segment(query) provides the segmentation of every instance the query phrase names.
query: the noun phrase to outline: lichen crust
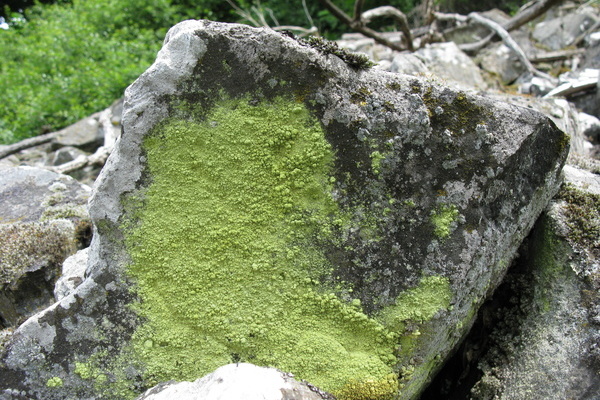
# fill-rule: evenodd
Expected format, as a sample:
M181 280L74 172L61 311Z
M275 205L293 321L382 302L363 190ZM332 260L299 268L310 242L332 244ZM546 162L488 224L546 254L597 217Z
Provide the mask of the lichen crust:
M336 241L332 232L344 218L332 196L332 170L334 154L319 123L301 103L281 97L257 104L247 98L221 100L202 120L166 119L143 142L151 184L145 189L143 204L137 207L124 227L127 233L126 245L132 261L127 272L136 284L136 292L141 301L134 306L145 323L136 330L130 350L144 365L147 384L170 380L194 380L225 364L241 361L278 368L291 373L343 399L389 398L398 392L397 375L395 371L397 336L376 319L365 314L357 301L342 300L324 282L333 269L326 257L325 245ZM351 387L362 387L363 391L351 391Z

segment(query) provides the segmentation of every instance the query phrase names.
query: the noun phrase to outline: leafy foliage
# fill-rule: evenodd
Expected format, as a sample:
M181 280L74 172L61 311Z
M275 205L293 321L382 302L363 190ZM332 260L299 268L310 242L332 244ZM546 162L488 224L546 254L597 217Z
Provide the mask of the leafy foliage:
M0 46L3 50L3 55L0 59L0 80L4 83L2 93L3 106L0 110L0 142L8 143L65 126L93 112L108 106L115 99L121 96L123 91L152 61L159 48L166 29L174 22L174 14L167 0L100 0L92 1L76 0L71 4L57 4L46 6L35 6L26 12L25 17L27 21L0 32Z

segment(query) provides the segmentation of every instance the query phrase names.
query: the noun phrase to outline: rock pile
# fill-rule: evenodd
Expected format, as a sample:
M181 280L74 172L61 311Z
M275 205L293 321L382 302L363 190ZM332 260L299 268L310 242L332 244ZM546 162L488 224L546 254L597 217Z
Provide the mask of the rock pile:
M555 73L566 70L558 79L547 79L529 74L512 49L502 42L491 43L470 58L462 49L464 44L476 42L486 37L490 31L478 25L461 25L443 32L448 42L429 44L413 53L400 53L376 43L371 39L355 33L344 35L338 43L344 48L366 54L378 63L377 68L410 75L435 76L443 80L443 84L480 91L488 88L508 92L517 90L521 93L539 97L534 101L536 109L553 108L556 98L566 98L571 103L568 107L583 113L580 119L600 118L600 91L598 87L600 60L598 53L600 46L599 27L600 11L589 3L576 7L569 3L546 13L545 18L530 27L525 26L511 32L511 36L535 65L543 71ZM581 147L575 146L577 154L588 156L599 152L591 147L599 145L597 137L581 136L591 143L582 154ZM509 20L509 16L498 10L480 13L490 20L501 24ZM389 33L384 36L391 41L399 40L399 33ZM579 118L575 117L573 124L577 125Z

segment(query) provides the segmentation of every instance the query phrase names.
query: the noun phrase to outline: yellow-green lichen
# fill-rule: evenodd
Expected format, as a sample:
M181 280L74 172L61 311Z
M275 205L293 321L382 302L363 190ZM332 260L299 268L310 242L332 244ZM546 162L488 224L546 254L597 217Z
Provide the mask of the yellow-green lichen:
M370 154L372 170L377 176L380 172L381 168L381 161L386 158L379 151L375 151Z
M457 208L453 205L441 205L433 211L431 215L430 220L434 227L434 233L438 238L444 239L450 236L452 225L457 219L459 215Z
M389 329L400 334L398 340L399 345L397 354L400 365L400 374L399 387L409 393L413 393L424 385L429 372L437 361L433 359L424 359L418 354L421 347L431 339L431 325L426 324L441 311L449 310L452 298L452 292L448 278L437 276L424 276L416 287L405 291L398 296L394 305L385 308L379 312L377 319Z
M246 99L221 101L202 121L168 120L143 142L152 183L146 190L143 207L135 207L131 222L123 226L128 232L126 242L132 261L128 272L136 282L141 302L135 307L145 322L134 334L130 351L144 364L148 384L169 380L194 380L227 363L244 361L288 371L343 399L381 399L395 395L397 388L394 371L396 336L378 321L365 315L356 304L346 303L318 282L333 270L325 256L323 244L332 240L333 224L343 219L331 195L333 182L330 178L333 154L318 123L300 103L279 99L252 106ZM348 388L357 385L368 389L362 394L351 392Z
M409 322L420 323L427 321L434 317L438 311L449 309L452 295L448 278L437 276L424 276L417 287L402 292L396 300L395 304L384 308L379 314L377 319L392 331L402 333ZM414 336L419 336L418 331L410 333Z
M78 375L83 379L91 379L95 377L94 369L90 364L86 363L76 362L74 372Z
M49 379L48 379L46 383L46 386L50 388L55 388L64 386L63 385L63 380L59 377L53 377Z

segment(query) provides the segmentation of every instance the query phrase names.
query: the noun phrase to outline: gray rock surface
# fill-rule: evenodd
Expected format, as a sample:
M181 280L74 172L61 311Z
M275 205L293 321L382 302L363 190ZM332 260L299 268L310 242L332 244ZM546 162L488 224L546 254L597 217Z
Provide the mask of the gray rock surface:
M522 65L512 50L502 43L495 43L482 50L478 55L479 63L482 69L493 75L498 77L504 85L510 84L516 80L525 70L524 66Z
M29 316L53 303L52 289L55 281L60 274L60 267L65 258L74 253L78 247L84 247L88 245L91 223L86 208L91 189L69 177L45 170L29 167L4 168L0 176L0 289L0 327L4 328L17 325L18 320Z
M411 75L423 75L429 73L429 70L420 58L413 54L397 54L393 59L390 69L391 72L404 74Z
M162 380L193 380L223 364L240 361L274 365L346 400L397 395L401 399L415 398L469 328L479 305L500 282L519 245L558 188L561 167L568 153L568 139L545 117L536 112L440 86L434 82L357 67L356 60L316 42L311 46L270 30L201 21L185 21L170 30L155 63L126 91L122 135L100 176L89 206L95 229L85 280L71 293L21 326L8 344L0 366L0 392L7 398L130 398Z
M315 400L333 399L333 397L303 382L298 382L290 375L272 368L261 367L246 363L235 363L221 367L208 375L193 382L170 382L150 389L136 400L193 400L197 399L208 400Z
M87 215L86 204L92 190L87 186L81 184L70 177L42 169L29 167L16 167L2 170L0 177L0 193L2 201L2 207L0 207L0 223L27 222L70 217L72 216L82 218Z
M102 129L99 129L99 118L100 114L96 113L89 117L81 120L59 131L58 135L53 139L52 144L53 148L56 149L67 146L77 147L88 152L92 152L96 148L103 144L104 140Z
M73 292L83 281L85 277L85 272L87 265L89 248L81 250L69 257L63 262L61 274L55 285L54 291L54 295L56 302L61 300Z
M423 48L418 50L415 54L421 59L433 74L446 81L449 85L453 85L463 89L485 89L487 86L481 75L480 70L470 57L460 50L454 42L447 42L445 43L437 43L428 45Z
M574 13L569 13L565 15L537 24L534 29L532 37L538 42L552 50L558 50L566 47L572 44L580 35L584 34L588 29L593 27L599 20L597 14L593 9L588 7L580 10Z
M481 400L493 399L514 400L534 397L542 400L575 398L585 400L596 400L600 391L600 377L598 373L600 365L600 238L598 227L600 223L600 179L597 175L571 167L565 167L565 187L551 205L547 213L536 225L520 252L522 256L507 277L506 282L511 298L505 307L489 313L499 321L486 337L491 346L478 364L484 375L473 388L471 398Z

